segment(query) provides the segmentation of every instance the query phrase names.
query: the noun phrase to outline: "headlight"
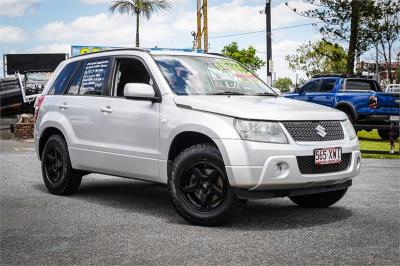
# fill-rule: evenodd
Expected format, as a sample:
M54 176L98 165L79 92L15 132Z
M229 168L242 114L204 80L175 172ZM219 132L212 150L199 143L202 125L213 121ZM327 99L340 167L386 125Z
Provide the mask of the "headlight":
M289 143L279 123L275 122L254 121L235 119L234 122L234 126L238 132L242 139L246 140L262 142L279 143Z
M342 122L342 126L345 134L347 137L347 138L351 140L355 138L357 134L356 133L351 122L347 119L346 120Z

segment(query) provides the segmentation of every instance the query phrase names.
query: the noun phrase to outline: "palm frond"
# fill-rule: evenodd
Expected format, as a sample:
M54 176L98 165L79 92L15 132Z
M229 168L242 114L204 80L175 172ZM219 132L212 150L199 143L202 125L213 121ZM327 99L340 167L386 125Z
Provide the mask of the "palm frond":
M153 13L157 13L162 10L166 10L170 8L171 8L171 3L165 0L142 0L141 3L141 13L145 16L147 20L151 18L151 16Z
M117 12L121 14L131 14L138 13L139 10L136 2L139 2L136 0L115 0L114 2L113 0L111 7L110 6L110 11L113 13Z

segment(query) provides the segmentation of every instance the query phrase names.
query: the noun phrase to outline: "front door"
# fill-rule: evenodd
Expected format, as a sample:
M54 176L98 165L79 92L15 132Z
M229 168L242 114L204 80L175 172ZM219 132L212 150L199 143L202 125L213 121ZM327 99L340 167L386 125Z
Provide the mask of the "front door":
M160 104L147 100L137 100L124 98L123 92L125 84L130 83L146 83L155 86L152 78L146 67L145 63L139 58L131 57L129 58L116 58L113 76L112 88L110 91L110 97L106 97L103 102L102 111L102 123L103 141L102 145L107 152L107 159L103 163L105 168L112 174L152 181L159 181L158 161L159 159L159 114Z

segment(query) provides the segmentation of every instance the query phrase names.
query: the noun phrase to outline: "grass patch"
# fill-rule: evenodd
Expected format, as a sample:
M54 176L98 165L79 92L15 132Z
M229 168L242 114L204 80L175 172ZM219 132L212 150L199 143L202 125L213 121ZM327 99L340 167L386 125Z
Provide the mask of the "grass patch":
M365 158L369 158L390 159L400 159L400 155L390 155L389 153L390 149L390 145L389 141L382 141L379 136L377 130L373 130L369 132L363 130L358 132L358 136L360 143L360 150L364 150L387 151L387 154L368 154L362 153L362 157ZM395 151L399 151L399 147L400 141L398 138L395 143Z

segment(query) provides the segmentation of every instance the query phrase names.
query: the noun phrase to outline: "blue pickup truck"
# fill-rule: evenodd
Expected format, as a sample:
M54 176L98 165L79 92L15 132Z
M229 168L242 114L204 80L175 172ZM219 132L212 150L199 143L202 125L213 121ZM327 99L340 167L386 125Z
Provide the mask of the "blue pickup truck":
M294 92L282 95L286 97L315 103L335 108L346 113L351 121L355 124L382 125L387 125L394 121L397 125L399 123L400 109L400 93L384 93L380 85L376 80L359 78L350 78L342 76L323 76L321 77L315 77ZM390 138L390 130L382 129L377 129L381 138L386 140ZM398 139L399 133L396 129L394 139Z

